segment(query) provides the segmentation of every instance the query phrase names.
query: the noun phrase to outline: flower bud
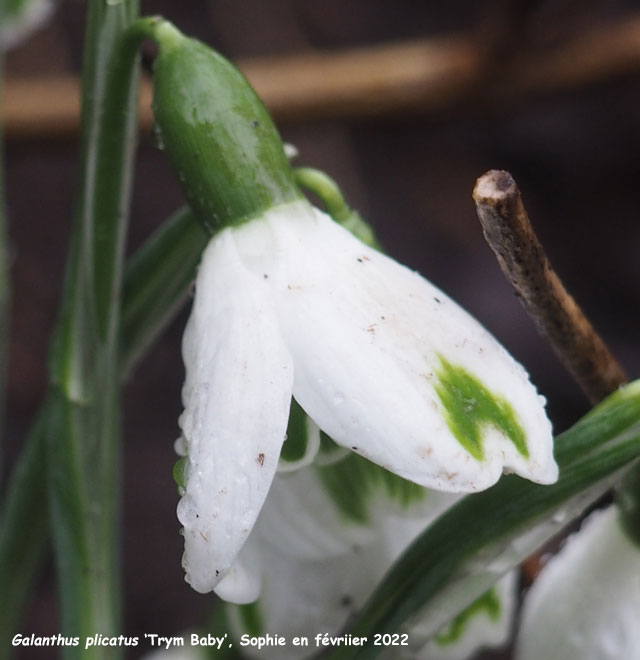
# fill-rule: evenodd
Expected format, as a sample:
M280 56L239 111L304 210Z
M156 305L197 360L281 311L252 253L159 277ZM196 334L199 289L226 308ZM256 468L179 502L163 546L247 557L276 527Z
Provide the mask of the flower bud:
M159 46L159 53L154 66L154 97L153 106L159 145L166 152L191 207L209 232L213 233L224 227L238 224L258 216L267 209L300 198L280 137L264 105L240 71L223 57L197 40L186 37L168 22L161 19L146 19Z

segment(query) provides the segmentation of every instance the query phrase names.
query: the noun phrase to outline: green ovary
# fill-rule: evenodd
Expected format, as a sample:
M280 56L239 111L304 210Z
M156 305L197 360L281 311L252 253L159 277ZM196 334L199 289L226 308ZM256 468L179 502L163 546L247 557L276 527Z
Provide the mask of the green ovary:
M526 435L518 420L515 410L507 400L490 392L483 383L463 368L452 364L440 355L441 369L437 372L438 382L435 389L445 409L446 420L452 433L464 448L475 458L480 461L484 459L483 437L486 426L492 426L500 430L508 437L522 456L529 459L529 452L526 442Z

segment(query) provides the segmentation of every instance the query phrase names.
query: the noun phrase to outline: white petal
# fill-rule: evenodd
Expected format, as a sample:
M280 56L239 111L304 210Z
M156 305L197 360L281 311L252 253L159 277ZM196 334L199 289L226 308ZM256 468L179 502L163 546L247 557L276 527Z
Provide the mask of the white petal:
M640 549L628 539L620 524L616 507L612 506L605 511L592 514L579 532L570 538L559 554L550 561L540 574L525 599L521 629L518 640L517 660L537 660L548 657L563 660L640 660Z
M458 492L481 490L493 484L503 471L514 471L541 484L555 481L558 471L553 459L551 427L544 411L544 403L522 369L486 330L443 293L414 272L361 243L324 214L300 202L266 216L282 265L273 284L277 290L282 331L295 363L294 396L325 432L338 442L403 477L435 489ZM525 434L529 457L524 456L506 434L490 423L483 425L484 460L478 460L457 440L446 419L446 410L437 391L443 358L480 382L496 401L507 400Z
M277 466L279 454L286 430L293 375L290 357L283 344L274 315L270 289L263 280L247 270L238 256L232 230L225 230L216 236L206 249L198 276L193 310L183 342L186 377L182 395L185 409L180 421L188 452L185 493L178 506L178 518L184 527L185 551L183 562L187 581L199 592L211 591L222 578L245 541L262 506Z
M240 550L224 577L217 585L214 590L217 596L224 600L238 604L245 604L254 602L260 595L262 587L262 574L263 568L261 560L260 543L254 530Z

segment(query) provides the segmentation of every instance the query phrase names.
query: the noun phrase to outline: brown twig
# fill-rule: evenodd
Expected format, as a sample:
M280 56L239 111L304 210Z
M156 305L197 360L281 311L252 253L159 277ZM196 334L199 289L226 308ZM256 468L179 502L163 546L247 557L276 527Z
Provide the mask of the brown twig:
M531 225L515 182L509 172L491 170L478 179L473 194L477 212L486 239L496 256L504 274L514 287L526 310L542 334L546 336L556 353L593 404L598 402L628 380L623 369L554 272Z

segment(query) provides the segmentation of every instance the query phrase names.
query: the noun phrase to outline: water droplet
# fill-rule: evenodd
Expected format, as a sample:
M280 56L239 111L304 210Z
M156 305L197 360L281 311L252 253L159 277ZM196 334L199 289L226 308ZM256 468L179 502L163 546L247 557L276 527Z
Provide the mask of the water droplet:
M552 519L553 522L559 525L563 525L567 521L568 515L566 510L562 509L553 514Z

